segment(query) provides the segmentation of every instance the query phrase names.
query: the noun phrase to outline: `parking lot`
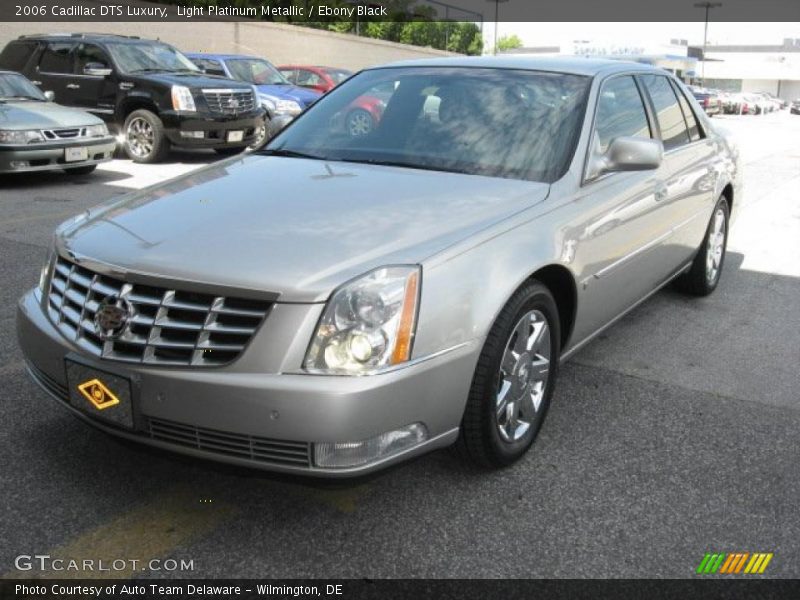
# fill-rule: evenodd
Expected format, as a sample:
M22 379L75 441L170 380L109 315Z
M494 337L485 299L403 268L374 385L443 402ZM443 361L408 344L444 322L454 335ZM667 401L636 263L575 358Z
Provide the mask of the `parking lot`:
M193 562L193 571L136 571L137 576L158 577L692 577L705 552L774 552L766 577L800 577L800 442L800 200L800 117L783 112L759 116L722 116L713 120L736 134L744 157L746 187L719 289L707 299L689 299L667 289L655 295L564 365L551 411L532 452L513 468L495 472L472 471L447 452L438 452L362 482L330 485L199 462L122 443L87 427L60 408L29 380L16 341L14 318L17 298L36 283L53 228L70 214L219 159L212 153L182 153L164 165L137 165L122 159L101 166L94 175L31 174L0 179L0 371L3 536L0 542L0 573L14 576L16 555L47 554L62 558L142 561L171 558ZM132 576L132 566L96 576Z

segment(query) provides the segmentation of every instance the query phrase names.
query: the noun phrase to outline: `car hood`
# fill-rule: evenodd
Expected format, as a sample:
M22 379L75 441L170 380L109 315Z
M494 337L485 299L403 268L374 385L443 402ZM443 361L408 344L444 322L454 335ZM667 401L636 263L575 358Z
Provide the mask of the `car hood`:
M84 126L103 123L99 118L86 112L62 106L51 102L37 101L27 101L9 102L0 102L0 129L14 130L41 129Z
M133 74L132 77L143 79L149 82L156 81L166 86L170 86L175 84L195 88L236 88L251 89L250 85L220 76L198 73L164 72L154 72L145 74Z
M321 93L297 86L291 85L256 85L259 93L271 95L283 99L288 99L296 101L304 108L308 107L321 97Z
M252 155L218 163L96 209L58 229L57 243L61 251L138 273L278 294L281 301L302 302L323 302L334 288L361 274L387 264L415 264L482 229L540 202L548 195L548 184L362 164Z

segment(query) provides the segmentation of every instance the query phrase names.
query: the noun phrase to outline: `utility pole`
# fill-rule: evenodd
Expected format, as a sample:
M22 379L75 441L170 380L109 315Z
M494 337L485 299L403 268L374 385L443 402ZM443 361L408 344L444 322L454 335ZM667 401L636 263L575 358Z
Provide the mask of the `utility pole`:
M506 2L510 0L486 0L495 3L494 33L494 43L493 54L497 56L498 44L498 31L499 9L499 4L502 2Z
M709 13L711 8L717 8L722 6L722 2L715 2L706 1L694 3L694 7L699 8L705 8L705 19L703 45L703 58L701 74L702 86L705 87L705 64L706 60L707 38L709 19Z

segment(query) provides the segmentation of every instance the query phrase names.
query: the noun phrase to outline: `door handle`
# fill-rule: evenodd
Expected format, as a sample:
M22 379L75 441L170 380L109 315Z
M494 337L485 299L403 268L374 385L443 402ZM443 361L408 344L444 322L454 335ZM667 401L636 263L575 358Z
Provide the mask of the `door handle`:
M655 201L658 202L665 200L668 196L668 189L666 185L660 183L656 185L654 194Z
M71 83L66 85L66 88L71 89L79 89L80 87L80 85Z
M33 80L32 79L32 83L38 86L39 86L43 83L41 81Z

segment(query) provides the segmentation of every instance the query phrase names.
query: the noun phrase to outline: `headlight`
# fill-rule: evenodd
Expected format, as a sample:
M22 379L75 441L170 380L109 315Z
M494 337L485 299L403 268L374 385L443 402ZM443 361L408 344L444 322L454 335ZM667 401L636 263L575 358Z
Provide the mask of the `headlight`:
M381 268L347 284L334 293L326 306L304 362L306 371L354 375L371 373L409 360L415 331L417 310L422 270L417 266L395 266Z
M44 138L40 131L36 130L0 130L0 143L21 144L26 144L44 141Z
M91 125L86 128L86 135L90 137L102 137L108 135L108 127L104 124L97 124L95 125Z
M269 111L275 115L296 115L302 112L303 108L295 101L291 100L281 99L270 95L262 94L259 97L262 105L266 107Z
M189 111L196 111L196 107L194 99L190 89L186 86L174 85L172 87L172 101L174 110Z

